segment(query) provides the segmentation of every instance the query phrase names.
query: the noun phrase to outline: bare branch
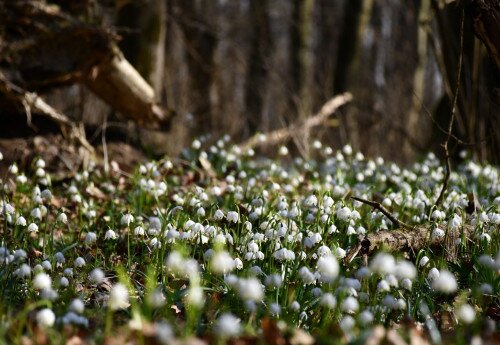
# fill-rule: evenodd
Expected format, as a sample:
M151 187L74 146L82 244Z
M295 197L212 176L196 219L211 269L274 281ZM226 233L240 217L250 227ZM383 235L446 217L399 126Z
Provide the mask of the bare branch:
M266 140L262 141L261 139L261 135L257 134L245 142L239 145L241 149L247 149L267 145L271 146L279 144L300 133L306 132L312 128L322 124L333 114L337 111L337 109L352 100L352 93L346 92L332 98L323 105L319 112L302 121L298 121L287 127L276 130L265 134Z
M381 204L379 202L367 200L359 197L351 196L351 198L358 201L368 205L378 210L383 214L395 225L400 228L410 229L414 228L412 226L405 223L399 220L394 216Z

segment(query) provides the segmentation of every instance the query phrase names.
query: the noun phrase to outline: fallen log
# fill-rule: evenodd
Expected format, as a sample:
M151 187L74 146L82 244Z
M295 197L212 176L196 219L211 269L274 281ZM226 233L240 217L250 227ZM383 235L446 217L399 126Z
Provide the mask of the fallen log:
M368 256L378 251L383 249L390 252L405 252L415 257L419 250L428 247L441 249L445 251L446 258L451 261L456 258L457 250L457 239L470 240L474 238L474 227L470 225L464 225L460 228L447 230L446 225L440 225L439 228L445 232L445 236L432 236L432 233L435 228L427 225L420 225L412 228L413 229L400 228L393 230L386 230L370 233L364 236L360 236L357 244L348 253L345 258L345 262L350 262L359 255Z

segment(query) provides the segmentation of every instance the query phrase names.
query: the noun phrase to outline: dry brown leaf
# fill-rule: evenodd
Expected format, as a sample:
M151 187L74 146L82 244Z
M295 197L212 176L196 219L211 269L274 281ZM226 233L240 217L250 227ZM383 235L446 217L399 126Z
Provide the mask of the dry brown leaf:
M429 343L424 337L424 333L416 328L414 328L410 330L410 345L429 345Z
M293 345L311 345L315 343L315 341L313 337L308 333L301 329L296 329L293 333L292 337L289 340L290 344Z
M266 344L271 345L286 345L286 340L281 333L275 321L267 317L261 320L261 326L263 333L264 339Z
M199 159L199 161L202 167L207 173L210 177L215 178L216 178L216 173L212 165L208 159L206 157L200 156Z
M389 343L389 344L396 345L408 345L406 341L398 334L396 330L392 329L393 330L389 330L386 335L386 338Z
M86 342L82 340L79 336L74 335L66 341L66 345L85 345L86 343Z
M104 200L106 199L106 195L97 187L93 184L95 183L90 183L86 188L85 190L88 195L95 198L100 200Z
M385 328L383 326L379 325L373 328L370 335L366 340L365 345L379 345L382 341L384 338L386 334Z

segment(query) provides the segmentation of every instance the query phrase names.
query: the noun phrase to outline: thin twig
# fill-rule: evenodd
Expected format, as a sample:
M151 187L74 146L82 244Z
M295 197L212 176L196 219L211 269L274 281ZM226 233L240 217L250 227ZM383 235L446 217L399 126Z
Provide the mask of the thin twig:
M442 187L439 195L435 202L434 206L439 206L442 202L446 191L448 186L451 173L451 158L448 147L450 140L452 136L453 125L454 123L458 96L460 88L461 77L463 57L464 30L465 14L464 9L462 9L461 29L460 36L460 50L458 71L457 82L453 101L451 115L448 128L447 137L445 142L443 146L445 152L446 164L446 172Z
M379 202L367 200L359 197L351 196L351 198L357 201L361 202L370 206L378 210L383 214L394 224L399 228L412 229L413 227L399 220L394 216L381 204Z

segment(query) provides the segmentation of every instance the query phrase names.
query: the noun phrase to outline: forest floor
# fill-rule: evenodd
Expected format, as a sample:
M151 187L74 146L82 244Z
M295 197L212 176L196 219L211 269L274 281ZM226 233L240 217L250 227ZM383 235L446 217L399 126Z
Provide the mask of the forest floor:
M58 135L24 139L0 139L0 174L2 189L0 221L1 237L0 258L0 336L7 343L38 344L58 343L75 344L222 344L327 344L360 343L365 344L500 343L500 169L465 158L464 163L454 168L442 204L434 205L445 177L444 165L432 153L408 168L377 158L369 159L347 146L337 152L315 141L310 160L292 157L284 145L272 157L260 157L254 150L237 147L226 137L212 143L196 140L178 156L151 160L138 150L126 144L107 143L105 150L97 148L95 157L102 157L105 151L108 159L95 162L89 153L65 144Z

